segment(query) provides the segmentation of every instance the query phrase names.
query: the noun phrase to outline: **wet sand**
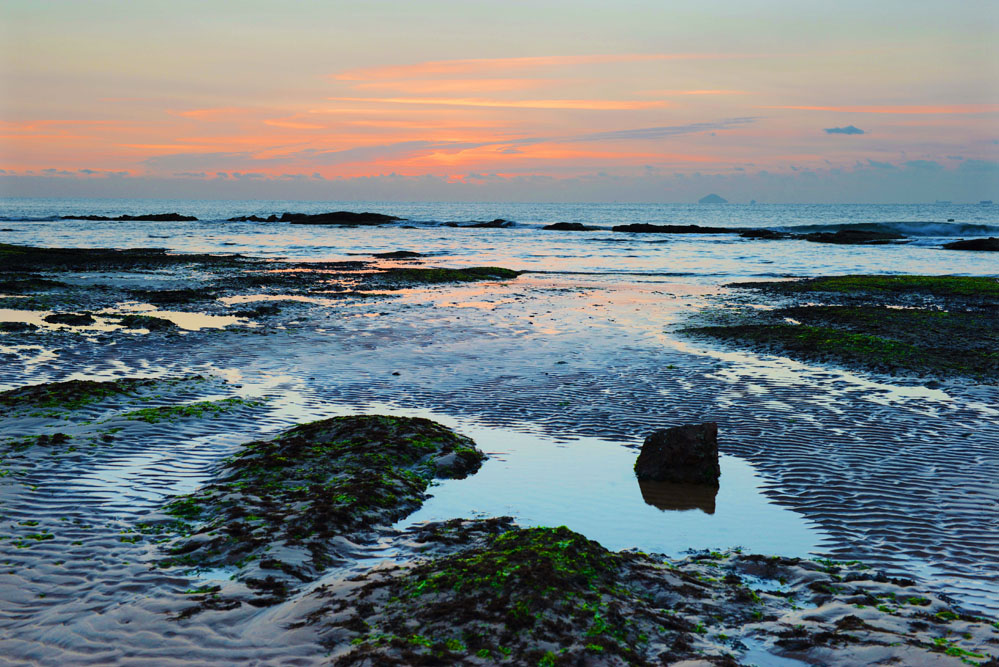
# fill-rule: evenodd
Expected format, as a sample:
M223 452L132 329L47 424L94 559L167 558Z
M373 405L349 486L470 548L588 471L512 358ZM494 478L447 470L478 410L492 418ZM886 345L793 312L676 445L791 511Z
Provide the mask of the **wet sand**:
M50 327L0 337L0 388L73 378L186 377L196 373L208 379L179 384L160 395L110 399L70 413L5 415L0 428L3 439L62 432L73 439L55 451L38 445L4 458L0 492L6 539L0 542L3 653L14 660L53 663L244 660L312 664L327 652L310 629L287 630L289 607L206 612L189 621L165 621L216 574L186 577L149 570L159 547L132 529L171 496L206 484L219 462L244 443L303 422L345 413L431 414L471 431L492 457L481 477L447 483L412 520L444 518L448 512L499 511L508 474L535 479L533 498L511 495L503 511L530 525L561 522L614 549L630 547L680 556L681 548L741 547L753 534L799 534L791 554L864 561L895 576L912 575L928 590L952 595L964 609L999 611L999 526L994 522L999 504L999 388L955 379L927 388L919 378L888 377L736 351L674 333L695 310L724 303L726 290L652 278L609 281L598 277L527 274L511 282L420 287L393 291L392 297L282 302L279 314L226 329L189 327L176 332ZM712 528L724 510L720 493L715 517L702 508L661 510L645 503L637 482L628 487L620 470L646 433L658 427L708 420L719 422L721 451L748 472L737 489L761 510L743 534ZM134 409L230 397L261 401L210 417L153 423L121 418ZM363 558L335 576L363 571L379 559L406 560L405 547L377 540L344 548ZM136 274L101 278L163 286L188 280L182 275ZM225 317L229 307L215 301L178 310ZM620 483L580 479L576 458ZM722 493L741 475L729 466Z

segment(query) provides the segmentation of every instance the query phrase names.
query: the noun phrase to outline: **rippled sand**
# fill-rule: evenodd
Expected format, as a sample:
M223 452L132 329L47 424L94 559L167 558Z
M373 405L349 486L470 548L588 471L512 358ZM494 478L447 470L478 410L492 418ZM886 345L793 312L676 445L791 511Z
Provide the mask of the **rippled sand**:
M627 465L620 448L633 447L652 429L694 421L718 421L722 453L748 462L756 479L744 491L775 510L752 529L765 534L791 524L805 534L798 548L842 560L858 559L897 574L910 573L934 590L950 592L967 607L999 611L999 487L999 388L954 381L929 390L918 381L859 374L695 343L669 332L694 310L722 298L718 289L659 279L628 282L574 276L525 276L512 283L405 290L394 299L284 307L281 317L254 330L201 330L170 336L111 331L105 341L59 332L30 345L1 343L0 387L79 377L185 376L197 373L213 378L151 401L202 400L234 395L264 400L264 404L208 419L152 424L119 419L123 407L112 399L65 418L27 415L3 420L0 437L59 431L75 436L76 451L56 454L39 450L5 462L12 474L0 479L3 522L0 627L2 654L25 661L99 663L114 660L267 660L312 663L319 650L311 633L282 629L282 608L203 613L196 621L165 622L201 582L149 570L155 547L124 532L171 494L189 491L209 478L214 466L241 443L313 419L377 406L407 414L425 411L496 434L495 455L504 430L527 434L543 447L572 448L577 438L596 439L615 452L601 459L591 439L578 444L597 464ZM561 469L521 442L513 455L554 492L583 484L567 462ZM587 503L532 511L531 522L585 523ZM645 524L632 535L607 528L625 546L664 551L662 539ZM620 485L622 497L602 496L609 517L633 505L641 489ZM729 547L716 535L692 530L690 547ZM351 546L371 558L400 557L389 544ZM671 511L652 510L663 519L658 531L670 531ZM581 531L598 540L600 525ZM518 497L510 497L510 514L518 513ZM53 539L24 538L47 531ZM100 436L117 427L109 444ZM477 486L473 477L454 486Z

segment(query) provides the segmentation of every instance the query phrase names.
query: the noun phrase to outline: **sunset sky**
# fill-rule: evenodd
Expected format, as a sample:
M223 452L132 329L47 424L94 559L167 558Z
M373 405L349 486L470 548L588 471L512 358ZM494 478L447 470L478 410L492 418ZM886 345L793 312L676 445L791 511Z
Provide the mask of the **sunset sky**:
M226 198L587 201L692 201L712 191L736 201L875 202L999 199L999 10L995 1L843 0L835 3L735 0L586 2L283 1L3 1L0 13L0 194L8 196L116 196Z

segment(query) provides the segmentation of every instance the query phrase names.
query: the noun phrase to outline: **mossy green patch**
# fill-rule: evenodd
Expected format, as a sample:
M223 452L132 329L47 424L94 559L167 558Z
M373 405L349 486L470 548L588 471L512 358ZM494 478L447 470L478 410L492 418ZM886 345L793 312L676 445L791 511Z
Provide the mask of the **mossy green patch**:
M225 463L216 482L192 494L175 498L166 505L163 513L185 524L181 532L188 534L174 543L163 566L208 567L253 565L260 575L241 573L240 577L279 600L289 592L288 584L312 579L335 560L329 544L337 537L365 531L394 521L417 509L434 477L460 478L477 470L485 456L465 437L429 420L375 415L333 418L295 427L271 440L250 443ZM268 548L279 544L305 552L304 563L293 565L267 556ZM280 587L273 583L275 577L283 577Z
M458 282L467 282L497 280L507 280L517 277L521 272L499 267L469 267L460 269L438 268L393 268L370 276L373 280L393 283L432 284Z
M140 409L126 413L120 416L125 419L144 421L148 423L156 423L166 421L177 421L181 419L198 418L204 418L230 412L241 407L252 407L261 405L261 402L234 397L214 401L205 401Z
M111 396L131 393L140 388L156 384L155 380L130 378L110 381L73 380L25 386L0 393L0 406L11 407L29 406L34 407L59 407L69 409L76 409L88 404L98 402Z
M920 294L943 296L980 296L999 298L999 279L992 277L893 275L846 275L813 278L790 281L772 282L737 283L729 286L758 289L785 294L823 292L850 293L871 293Z

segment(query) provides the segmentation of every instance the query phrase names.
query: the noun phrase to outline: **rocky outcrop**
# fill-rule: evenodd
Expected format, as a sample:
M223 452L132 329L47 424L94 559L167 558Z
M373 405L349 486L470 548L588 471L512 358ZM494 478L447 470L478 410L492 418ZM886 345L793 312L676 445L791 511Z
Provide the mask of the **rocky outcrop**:
M988 238L980 238L957 241L945 244L942 248L957 250L980 251L999 251L999 238L993 237Z
M712 421L701 424L692 424L655 431L646 438L634 468L638 480L649 480L716 485L720 476L717 439L717 424Z
M841 229L834 233L826 232L818 232L806 234L798 237L812 242L836 244L871 245L883 244L906 240L905 236L895 233L850 229Z
M400 251L395 251L376 253L372 253L373 258L374 257L389 259L402 259L417 258L425 256L421 253L412 251L398 250Z
M744 228L704 227L697 225L657 225L645 223L633 223L635 224L619 225L612 227L612 231L617 232L646 233L696 234L723 234L740 233L748 230Z
M61 216L61 219L68 220L111 221L145 221L168 222L197 221L198 217L182 215L174 212L175 213L130 215L122 215L114 217L95 215L73 215Z
M740 237L754 239L779 240L783 239L794 238L796 235L785 232L777 231L769 229L751 229L740 232Z
M227 220L231 222L287 222L293 224L328 225L380 225L404 219L394 216L369 212L360 213L345 211L335 211L326 213L312 214L284 212L281 216L273 215L264 218L256 215L235 217Z
M55 313L43 317L44 321L53 324L59 324L73 326L85 326L93 324L96 320L88 313L79 314L73 313Z
M455 222L447 222L443 223L443 226L458 228L507 228L515 226L515 222L503 219L494 219L496 220L485 222L473 222L466 224L462 224Z
M566 231L590 231L602 229L602 227L590 226L575 222L558 222L541 227L545 230Z

